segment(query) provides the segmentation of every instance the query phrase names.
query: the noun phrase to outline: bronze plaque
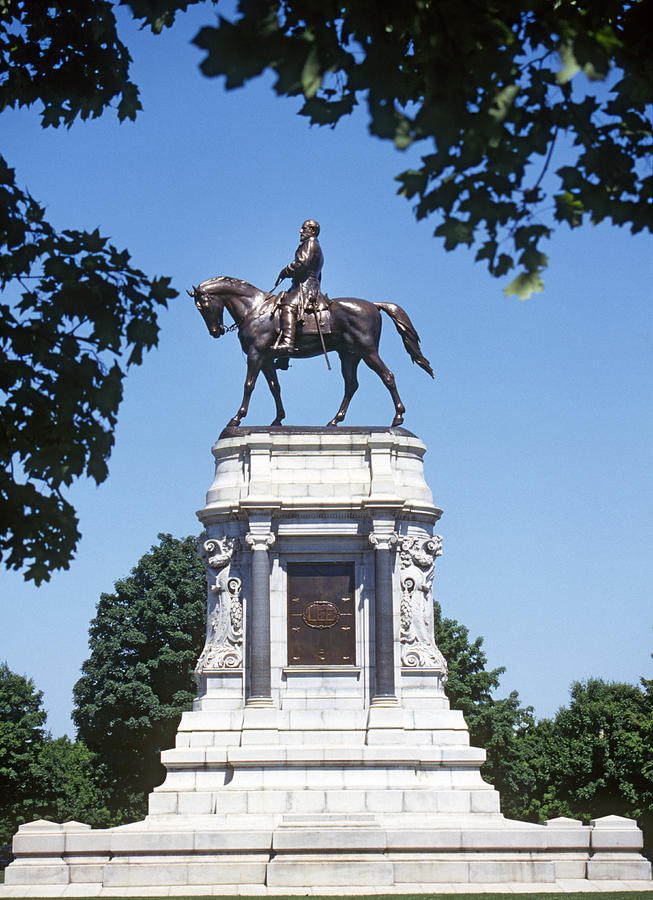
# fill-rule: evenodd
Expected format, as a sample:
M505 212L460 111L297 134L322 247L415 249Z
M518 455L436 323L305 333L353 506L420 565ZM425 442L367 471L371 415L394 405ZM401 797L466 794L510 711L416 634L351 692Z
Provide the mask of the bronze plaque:
M288 665L355 665L355 628L354 563L288 563Z

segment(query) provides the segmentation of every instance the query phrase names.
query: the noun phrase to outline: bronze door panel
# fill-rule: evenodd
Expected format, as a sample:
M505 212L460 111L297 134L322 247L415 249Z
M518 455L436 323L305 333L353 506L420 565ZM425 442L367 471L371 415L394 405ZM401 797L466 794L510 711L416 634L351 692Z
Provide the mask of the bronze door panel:
M355 665L355 628L354 563L288 563L288 665Z

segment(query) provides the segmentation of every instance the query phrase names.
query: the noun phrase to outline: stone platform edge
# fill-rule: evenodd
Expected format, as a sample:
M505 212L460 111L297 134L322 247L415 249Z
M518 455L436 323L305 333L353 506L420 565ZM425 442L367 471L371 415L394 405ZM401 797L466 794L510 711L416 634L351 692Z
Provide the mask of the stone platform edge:
M244 436L252 434L279 435L300 435L304 434L323 435L343 434L350 435L385 434L389 433L419 440L415 434L401 426L285 426L226 426L219 435L219 439Z
M166 896L189 897L193 896L250 897L298 896L369 897L381 895L409 896L419 894L430 894L438 897L462 894L561 894L624 892L635 892L653 897L653 890L650 883L639 881L595 881L572 879L561 879L552 883L538 883L518 884L514 883L470 884L413 884L386 886L375 888L358 885L339 887L306 888L268 887L256 884L246 885L213 885L106 888L98 884L43 885L39 886L0 885L0 900L12 898L107 897L161 897Z

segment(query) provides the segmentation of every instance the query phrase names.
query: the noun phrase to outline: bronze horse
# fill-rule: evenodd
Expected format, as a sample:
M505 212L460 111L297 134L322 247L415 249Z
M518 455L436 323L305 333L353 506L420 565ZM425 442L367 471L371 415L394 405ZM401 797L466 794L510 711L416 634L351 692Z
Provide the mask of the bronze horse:
M212 336L217 338L224 334L223 315L225 307L237 326L240 343L247 358L247 372L241 406L227 425L236 427L247 412L251 395L260 371L264 374L276 403L276 417L270 425L279 426L285 416L276 368L287 367L288 358L312 357L322 353L319 334L297 334L297 350L288 355L275 349L279 332L274 317L275 296L239 279L221 276L205 281L188 293L194 300ZM418 335L405 311L395 303L376 303L354 298L338 298L330 300L331 331L323 335L326 349L336 351L340 358L345 391L339 410L328 425L335 426L344 419L351 399L358 387L357 368L361 359L380 377L391 394L395 409L392 426L402 425L405 408L396 389L394 376L377 354L381 330L381 310L387 313L394 323L412 360L434 378L429 361L421 353Z

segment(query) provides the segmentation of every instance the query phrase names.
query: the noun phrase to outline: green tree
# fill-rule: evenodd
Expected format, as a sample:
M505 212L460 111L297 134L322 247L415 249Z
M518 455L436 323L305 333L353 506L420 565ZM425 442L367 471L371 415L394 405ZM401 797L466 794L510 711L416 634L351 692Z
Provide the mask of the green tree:
M647 712L642 721L641 733L644 745L642 775L648 786L648 794L647 803L641 815L640 822L644 831L645 845L645 851L649 858L653 860L653 679L642 678L641 683L646 699Z
M424 150L420 167L399 174L400 194L418 201L415 209L418 220L434 214L438 222L435 232L448 251L463 243L476 248L476 260L486 260L490 274L501 277L519 265L521 270L505 290L522 298L542 288L541 273L548 259L538 246L558 222L574 227L589 219L630 225L633 232L652 227L651 198L653 180L647 160L653 135L650 112L653 61L648 43L650 7L644 0L565 0L516 3L511 0L460 0L455 4L418 0L396 3L371 0L240 0L234 22L221 17L217 25L202 28L194 42L207 53L201 67L206 76L224 76L227 89L237 88L266 70L274 72L276 94L304 98L300 112L316 124L333 126L359 103L367 105L370 133L403 149L415 144Z
M522 707L517 691L512 691L507 697L496 699L493 695L498 688L505 667L486 670L487 658L483 649L483 637L478 637L471 643L468 629L455 620L443 617L440 604L435 601L435 641L448 663L448 676L446 691L452 707L462 711L469 726L471 744L487 750L487 760L482 770L483 776L502 792L510 788L519 776L521 765L521 756L516 739L533 725L532 707Z
M104 789L98 770L97 756L80 741L73 742L66 736L54 739L48 737L41 746L31 766L31 796L25 800L21 817L25 820L44 819L59 822L74 820L95 826L104 827L112 823L112 816L105 802Z
M8 842L14 831L25 801L31 794L31 768L45 739L44 724L47 716L42 707L42 692L36 690L32 680L12 672L4 662L0 667L0 845Z
M34 819L47 818L60 822L75 819L102 826L110 821L97 777L94 755L82 744L74 743L65 737L54 740L45 729L46 713L42 706L42 692L36 690L32 681L11 671L4 663L0 668L0 844L8 843L20 824Z
M4 288L17 281L24 288L16 302L0 303L0 457L3 465L0 471L0 557L9 568L25 569L25 577L38 583L49 579L52 569L67 568L80 535L75 510L61 492L77 478L85 474L100 483L106 478L126 369L142 361L143 351L157 344L156 307L174 295L167 279L148 280L143 273L129 265L129 254L118 250L97 232L65 231L58 233L44 218L44 210L14 184L14 176L0 157L0 197L4 211L0 249L0 285Z
M79 737L94 753L103 769L109 807L114 818L125 820L142 817L146 809L146 794L163 779L164 770L159 761L159 752L172 746L181 712L189 708L196 693L193 670L205 637L206 589L204 566L198 557L195 537L177 539L161 533L158 544L141 558L128 577L116 582L114 593L101 595L90 629L90 656L82 668L83 675L74 687L75 708L73 714Z
M653 831L653 705L650 689L641 690L633 685L594 678L572 684L570 706L560 708L553 719L542 719L518 738L517 748L521 761L509 800L515 815L533 821L542 821L551 817L562 815L585 820L611 814L637 818L644 831L650 853Z

